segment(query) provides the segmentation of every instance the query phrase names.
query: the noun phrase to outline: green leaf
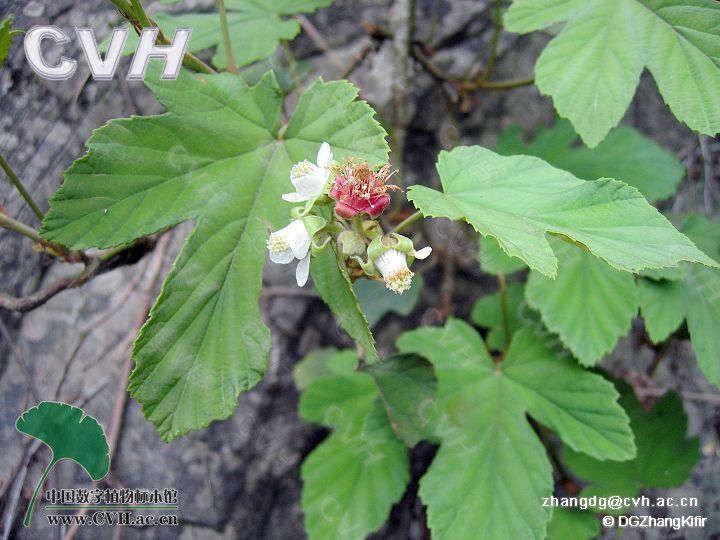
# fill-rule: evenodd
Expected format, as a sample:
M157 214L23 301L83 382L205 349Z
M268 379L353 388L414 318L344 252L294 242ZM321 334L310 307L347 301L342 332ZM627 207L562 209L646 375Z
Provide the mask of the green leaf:
M526 264L520 259L516 257L509 257L503 250L495 239L489 236L479 236L479 259L481 268L485 273L492 274L511 274L527 268Z
M598 375L585 371L570 359L556 358L527 327L515 333L509 352L501 364L495 365L488 355L482 340L472 327L458 320L451 320L442 328L424 328L403 334L397 344L401 351L422 354L434 364L438 381L438 402L456 428L443 430L441 446L430 468L420 482L420 495L428 507L428 517L433 538L472 538L482 529L484 539L543 538L551 511L537 502L553 491L551 468L543 447L526 418L526 413L557 432L567 444L605 459L628 459L635 454L627 417L616 402L617 394L611 384Z
M0 66L5 63L11 47L14 36L20 34L20 31L12 29L13 15L11 14L5 17L0 23Z
M477 300L472 309L471 315L472 323L490 329L485 339L490 350L501 351L505 348L505 332L503 320L502 303L500 291L492 294L486 295ZM515 283L507 285L508 320L511 335L526 322L526 316L523 312L526 307L524 301L524 285L520 283Z
M564 461L574 474L587 481L589 485L582 491L581 496L603 496L618 495L633 497L643 488L669 488L681 485L686 481L699 457L699 441L698 437L686 438L687 420L680 397L675 392L668 392L657 401L650 412L645 411L627 384L619 383L621 395L620 402L629 416L637 448L637 458L624 462L614 462L600 461L567 448L563 450Z
M531 272L525 290L525 295L530 305L539 311L547 328L558 335L565 346L569 348L582 364L588 366L594 364L613 349L619 338L627 334L639 307L638 293L634 277L631 273L618 271L587 252L558 239L551 239L550 243L559 260L559 270L556 278L552 280L535 271Z
M265 373L270 344L269 331L261 322L258 305L268 223L277 229L286 223L290 206L279 198L292 187L288 179L291 163L315 156L322 141L328 141L337 159L353 155L379 164L387 159L385 136L367 103L354 101L358 90L346 82L315 82L301 97L283 136L279 135L282 98L272 75L251 88L234 75L193 76L183 71L177 82L148 79L148 83L169 112L160 116L114 120L95 132L88 142L88 154L66 171L64 184L52 198L50 209L43 223L42 235L74 249L116 246L187 220L198 221L166 279L159 298L136 343L133 354L136 364L130 382L130 390L165 441L233 414L239 393L253 387Z
M717 29L720 24L720 4L711 0L514 0L504 19L510 31L524 33L546 27L556 22L567 21L559 35L550 41L538 60L535 68L536 84L543 94L551 96L560 115L569 119L588 146L595 147L622 118L634 94L642 71L646 66L654 77L660 91L675 116L694 130L711 136L720 131L720 97L713 89L720 87L720 42L717 38Z
M435 397L437 383L432 365L421 357L411 354L399 354L377 363L367 366L366 370L373 378L377 386L391 424L397 436L410 447L415 446L420 440L432 438L436 410Z
M335 252L331 246L328 246L313 259L311 266L311 274L316 288L325 302L335 315L341 325L348 333L362 348L367 361L371 363L379 360L375 346L375 342L366 318L361 309L349 278L345 269L341 268Z
M228 28L230 33L234 59L238 66L243 66L270 56L281 41L293 39L300 31L300 26L297 20L281 18L285 16L306 13L331 4L333 0L276 0L269 2L262 0L226 0ZM218 13L192 13L177 15L159 13L154 16L155 21L165 34L171 37L177 28L192 28L193 30L188 48L188 52L195 53L208 49L217 48L212 60L213 65L223 69L228 64L220 27L220 19ZM137 34L129 34L124 50L124 54L132 54L135 50L138 40ZM103 42L103 49L107 49L109 38Z
M370 327L374 327L387 313L393 312L405 316L409 315L413 310L419 298L423 285L422 275L416 275L412 282L410 289L400 295L390 292L383 282L366 279L357 280L352 287L359 300L361 308L367 319Z
M379 397L378 390L370 375L351 371L358 358L349 351L342 351L326 356L327 365L324 375L317 377L306 387L301 396L300 413L307 420L332 427L337 430L311 452L302 465L301 475L303 480L302 505L307 533L311 540L362 539L382 526L389 514L391 507L401 498L410 478L409 464L406 447L395 437ZM313 366L312 371L317 372L318 358L302 360L296 369L308 373L308 363Z
M687 319L688 329L699 367L711 383L720 386L720 335L716 329L720 320L720 270L695 265L686 265L684 277L673 281L659 281L643 278L639 282L641 313L651 339L656 343L663 341L682 324L683 319ZM701 216L690 216L680 229L705 250L709 256L717 259L720 253L720 224L711 222Z
M530 145L522 142L520 129L510 127L500 135L496 151L502 155L523 154L539 157L557 168L565 170L582 179L589 180L605 177L614 178L635 187L652 203L673 195L686 170L682 163L670 152L661 147L651 139L628 127L621 127L611 130L606 139L595 148L591 149L584 146L573 146L577 141L577 136L568 120L559 120L552 128L540 131Z
M534 157L526 156L503 157L479 146L456 148L450 152L441 152L437 166L443 187L443 193L418 185L409 187L408 197L425 216L467 220L480 234L494 236L507 254L521 258L532 268L550 277L557 274L557 259L546 237L547 232L582 245L615 268L635 272L643 268L673 267L683 260L717 266L716 262L700 251L645 200L636 189L613 179L601 179L591 182L581 180Z
M380 434L367 435L361 432L352 436L338 432L333 434L316 448L304 461L301 471L303 486L301 503L305 517L305 528L310 540L361 539L380 528L387 519L392 506L400 500L410 478L406 447L395 438L388 425L386 431ZM377 441L381 435L383 440Z
M67 459L74 461L80 465L94 481L98 481L107 475L110 465L109 446L103 429L94 417L85 414L82 409L60 402L43 401L35 407L27 410L16 420L16 430L39 440L50 448L52 456L37 485L26 514L24 524L29 526L36 498L48 474L58 462Z
M553 515L547 530L547 540L590 540L600 535L601 529L597 517L590 512L579 510L572 510L558 507L553 509Z
M303 393L313 382L320 379L333 376L352 373L354 369L356 360L356 353L349 350L340 351L333 348L328 348L324 349L317 349L309 354L298 363L293 370L293 377L296 388Z
M660 343L680 327L686 317L685 290L683 283L675 281L658 281L651 279L639 279L639 302L646 329L653 343Z

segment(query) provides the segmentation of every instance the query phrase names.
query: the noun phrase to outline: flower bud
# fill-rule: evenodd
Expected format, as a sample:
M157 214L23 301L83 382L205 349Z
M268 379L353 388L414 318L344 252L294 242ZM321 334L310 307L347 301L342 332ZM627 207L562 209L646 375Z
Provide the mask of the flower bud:
M366 245L362 236L354 230L343 230L338 236L338 244L342 253L347 256L362 255L365 253Z

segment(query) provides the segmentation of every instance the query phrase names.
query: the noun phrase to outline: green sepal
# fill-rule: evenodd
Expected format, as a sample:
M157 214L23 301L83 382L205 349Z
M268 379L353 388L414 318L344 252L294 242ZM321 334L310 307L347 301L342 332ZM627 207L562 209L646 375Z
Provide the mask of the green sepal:
M321 230L327 225L327 220L319 216L313 215L309 215L301 218L310 236L313 237Z
M326 247L330 242L331 236L327 234L323 234L320 238L313 238L311 244L311 252L312 256L318 256Z
M390 233L386 235L376 237L370 244L367 251L369 260L374 261L385 252L392 249L405 253L408 257L408 263L411 263L414 258L414 246L412 240L396 233Z

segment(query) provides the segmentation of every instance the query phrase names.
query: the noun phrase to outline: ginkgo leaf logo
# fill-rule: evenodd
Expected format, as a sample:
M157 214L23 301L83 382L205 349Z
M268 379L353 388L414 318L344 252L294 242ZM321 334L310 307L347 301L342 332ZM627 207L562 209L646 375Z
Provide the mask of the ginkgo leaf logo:
M16 430L37 439L46 444L52 450L52 458L39 479L24 518L24 526L29 526L36 499L49 473L60 460L69 459L79 464L93 480L98 481L108 474L110 466L109 446L104 430L95 418L86 414L82 409L60 402L43 401L38 405L25 411L16 421Z

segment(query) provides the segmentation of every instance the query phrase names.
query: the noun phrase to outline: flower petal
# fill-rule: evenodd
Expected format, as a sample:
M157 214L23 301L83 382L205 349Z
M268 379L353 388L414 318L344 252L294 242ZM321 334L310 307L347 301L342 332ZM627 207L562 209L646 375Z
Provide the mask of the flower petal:
M431 246L427 246L419 250L415 251L414 252L414 258L422 260L426 258L431 254L432 250Z
M272 262L278 264L287 264L291 262L294 258L292 250L288 248L288 249L282 252L275 252L269 251L269 255Z
M298 219L295 220L286 228L287 232L287 240L295 258L302 259L306 256L310 248L311 242L311 238L302 220Z
M310 260L310 253L309 253L298 262L296 269L296 279L298 286L303 287L307 282L309 274Z
M297 202L301 202L307 200L308 198L298 193L288 193L282 195L282 199L286 201L294 203Z
M330 146L327 142L323 142L318 152L316 164L322 168L327 168L330 164L333 158Z

